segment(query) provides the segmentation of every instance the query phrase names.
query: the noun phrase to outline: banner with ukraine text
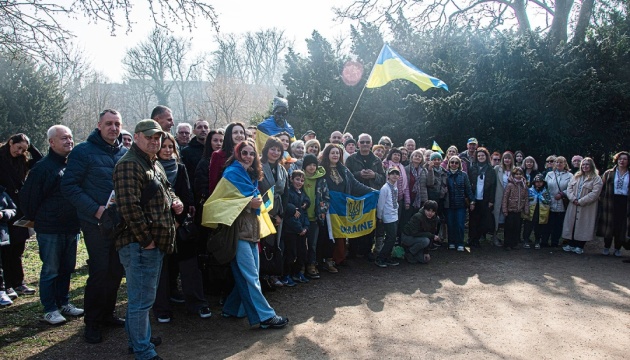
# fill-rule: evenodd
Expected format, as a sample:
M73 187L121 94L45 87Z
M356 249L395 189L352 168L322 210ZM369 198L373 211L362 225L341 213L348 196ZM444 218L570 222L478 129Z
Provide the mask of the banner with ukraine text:
M355 197L342 193L334 191L330 191L330 206L329 210L330 220L330 224L334 238L354 238L369 234L376 228L376 209L378 200L379 192L375 191L360 197Z

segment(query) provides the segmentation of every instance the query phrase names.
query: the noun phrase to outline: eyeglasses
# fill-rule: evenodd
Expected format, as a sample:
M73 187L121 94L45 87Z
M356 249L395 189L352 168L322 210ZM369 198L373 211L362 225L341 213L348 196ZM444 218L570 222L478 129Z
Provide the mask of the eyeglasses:
M548 163L552 163L556 160L549 160L545 161Z
M493 158L492 161L496 161L494 162L500 161L500 158Z
M248 156L254 157L256 156L256 152L253 151L249 152L245 150L241 151L241 156L244 157L250 155Z
M369 144L372 142L368 141L359 141L360 144Z
M460 164L460 162L456 161L451 161L448 163L453 164Z

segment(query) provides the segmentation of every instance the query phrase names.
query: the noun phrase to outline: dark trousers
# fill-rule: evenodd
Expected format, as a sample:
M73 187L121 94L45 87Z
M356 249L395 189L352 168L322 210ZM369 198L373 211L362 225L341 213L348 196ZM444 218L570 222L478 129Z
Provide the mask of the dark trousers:
M378 255L378 259L387 259L391 257L391 254L395 244L398 227L398 222L393 222L391 223L383 223L383 227L385 232L385 238L383 246L381 250Z
M24 284L24 272L22 262L22 258L25 248L26 241L29 237L28 228L20 227L9 225L10 244L5 246L0 247L0 255L2 259L2 265L4 272L4 279L6 288L13 288L18 287Z
M200 308L208 305L204 295L202 274L197 257L191 257L185 260L177 261L177 256L173 254L165 255L163 262L158 284L156 298L153 307L154 316L158 317L162 315L172 317L172 311L170 303L171 290L170 277L170 273L172 270L171 263L176 263L181 274L182 290L185 298L187 311L191 313L196 313ZM167 261L168 256L173 261Z
M508 247L512 248L517 246L520 238L521 230L521 225L522 221L520 212L509 212L505 219L504 226L504 247L508 248Z
M490 208L488 206L489 202L486 200L476 200L474 210L470 211L469 216L469 241L477 242L491 230L489 225L494 221L489 218L494 216L493 215Z
M284 261L284 268L283 275L293 275L298 273L306 265L307 251L306 236L302 236L298 234L285 232L283 236L285 242Z
M373 231L368 234L357 238L349 239L349 246L350 244L349 250L351 255L367 256L370 252L372 248L374 241L374 237L375 233Z
M560 244L560 240L562 233L563 224L564 222L565 212L555 212L551 211L549 215L549 219L548 223L545 228L544 234L542 236L542 245L547 246L551 240L550 246L555 247Z
M88 265L88 277L85 288L84 303L84 322L89 325L96 325L100 323L112 318L116 303L118 290L124 273L124 269L120 262L119 256L115 248L114 241L106 238L101 235L98 225L81 220L80 224L82 229L89 258L87 261Z
M575 247L583 249L586 243L586 241L570 240L568 245L572 247Z
M535 236L534 243L536 244L540 244L544 234L547 230L547 224L540 224L538 218L539 220L539 205L536 206L534 213L532 217L532 221L524 221L523 237L523 241L528 244L531 243L530 238L533 230Z
M614 195L613 202L613 237L608 238L604 238L605 246L606 248L610 248L612 244L614 238L615 249L618 250L623 246L626 240L626 235L623 230L624 224L627 220L628 215L627 212L627 201L628 197L623 195Z

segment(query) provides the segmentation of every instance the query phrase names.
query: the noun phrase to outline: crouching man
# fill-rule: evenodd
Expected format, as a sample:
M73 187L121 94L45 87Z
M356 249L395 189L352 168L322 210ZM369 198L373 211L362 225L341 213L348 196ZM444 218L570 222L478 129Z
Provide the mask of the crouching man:
M429 252L430 246L433 241L438 241L439 237L436 235L437 231L437 220L436 213L438 209L438 203L432 200L427 200L424 205L410 220L403 229L401 242L405 250L405 259L410 263L426 263L430 261L430 257Z
M171 209L178 215L182 212L183 206L170 187L163 167L157 160L157 154L160 149L163 132L159 124L153 120L142 120L136 125L134 133L134 142L131 148L117 163L113 175L116 202L122 219L126 227L122 233L115 241L120 260L126 272L128 301L125 329L128 335L128 346L133 349L136 359L160 359L155 350L154 343L161 342L159 338L152 339L149 318L149 311L155 300L158 281L164 254L173 252L175 236L175 224Z

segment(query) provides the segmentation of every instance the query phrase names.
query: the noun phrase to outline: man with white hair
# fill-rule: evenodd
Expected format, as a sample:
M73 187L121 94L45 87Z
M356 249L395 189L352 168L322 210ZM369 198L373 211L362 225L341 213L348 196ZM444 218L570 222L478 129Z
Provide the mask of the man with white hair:
M183 122L185 123L180 123L177 125L176 132L176 140L180 149L180 150L186 147L189 143L191 138L190 138L192 130L192 128L191 124L187 123Z
M407 139L404 143L404 145L408 152L410 156L413 151L415 151L416 147L416 145L415 140L410 138L411 139Z
M80 229L78 215L75 207L67 201L60 188L61 179L64 175L67 158L74 146L72 132L68 127L61 125L54 125L48 131L49 153L31 170L21 191L21 205L25 218L34 222L39 248L39 255L42 262L39 284L40 299L44 309L44 321L54 325L66 322L64 315L81 316L85 311L76 307L69 302L69 292L71 275L75 268L77 247Z

